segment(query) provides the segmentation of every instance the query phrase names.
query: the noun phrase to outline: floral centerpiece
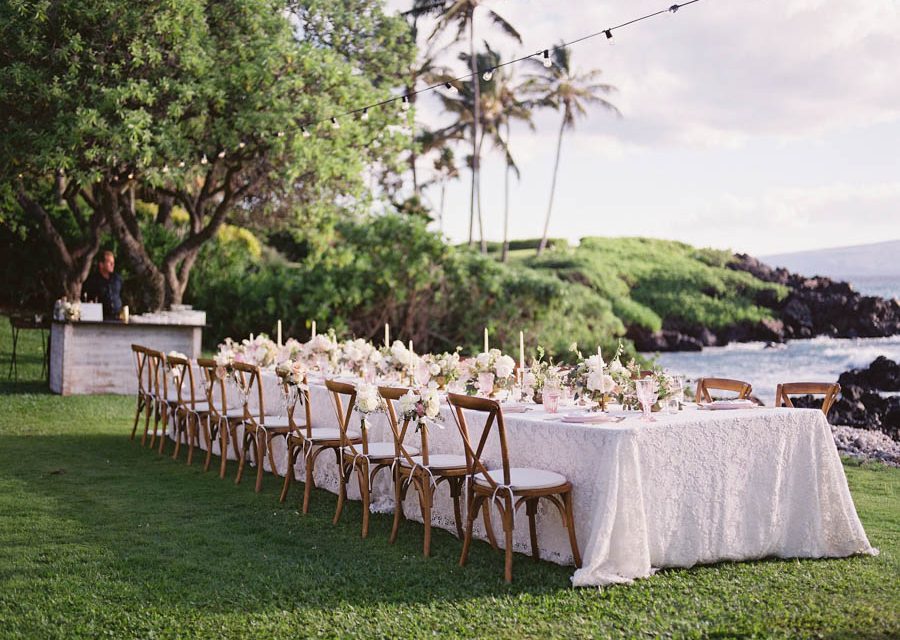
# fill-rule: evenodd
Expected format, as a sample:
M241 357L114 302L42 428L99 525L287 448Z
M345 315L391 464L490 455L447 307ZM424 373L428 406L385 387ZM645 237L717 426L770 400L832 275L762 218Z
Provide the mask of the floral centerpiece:
M568 380L575 390L576 397L589 400L596 403L595 409L605 410L607 399L618 388L615 380L599 352L585 359L578 349L576 344L571 348L575 352L578 361L576 365L568 374Z
M322 370L329 366L336 367L340 364L341 352L340 346L337 342L333 330L331 330L325 334L318 334L303 345L302 352L302 357L311 368L315 367Z
M443 421L443 417L440 411L440 397L436 384L433 383L427 387L417 390L411 390L399 398L398 405L399 415L401 419L416 423L418 430L426 426L426 418L435 421Z
M259 334L252 339L247 338L242 341L242 347L239 360L247 363L254 364L262 368L274 366L278 352L278 348L275 343L265 334Z
M525 395L532 397L537 404L542 402L543 391L545 387L559 386L563 384L563 373L560 367L553 363L552 358L544 361L545 351L542 346L537 346L538 357L532 359L531 366L523 373L522 384Z
M70 302L65 299L58 299L54 305L53 316L56 321L79 321L81 318L81 306L79 301Z
M369 342L363 339L356 339L344 342L340 350L340 365L344 368L349 370L359 377L366 377L366 371L378 366L382 359L382 354Z
M513 381L512 375L515 368L515 362L513 358L504 354L498 349L491 349L487 352L479 353L469 367L478 380L478 386L484 393L490 379L493 388L489 395L494 395L498 391L509 387Z
M276 348L275 363L276 367L284 363L289 363L299 361L302 355L303 344L293 338L288 338L282 346Z
M454 353L446 352L439 354L430 354L426 355L422 358L428 366L432 377L440 389L445 388L462 377L463 371L460 363L459 348Z
M396 374L403 378L412 378L414 374L414 368L417 364L418 359L414 353L408 349L406 345L400 340L395 340L390 347L383 347L380 351L382 358L379 364L381 372L386 375Z

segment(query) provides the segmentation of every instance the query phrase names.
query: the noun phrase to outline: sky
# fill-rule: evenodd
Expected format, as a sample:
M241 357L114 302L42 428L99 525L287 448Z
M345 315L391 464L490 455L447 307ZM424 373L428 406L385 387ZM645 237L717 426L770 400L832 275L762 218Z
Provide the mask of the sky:
M583 236L650 236L761 255L900 239L900 0L702 0L690 6L616 31L611 42L599 37L571 47L574 68L603 70L603 79L617 88L608 98L622 113L621 119L598 108L565 134L549 235L576 241ZM481 20L477 40L486 39L508 59L601 30L668 6L672 0L587 1L567 0L486 0L483 5L497 12L518 28L524 43L512 43ZM546 110L535 117L536 131L513 127L510 145L521 171L521 179L512 183L510 201L511 238L540 237L547 208L560 114ZM502 155L490 151L483 161L482 194L487 239L502 240L504 200ZM452 240L465 240L468 227L468 174L447 189L443 230ZM435 100L422 100L417 117L428 124L444 121ZM467 70L450 54L444 60L461 75ZM390 0L389 9L408 9L409 1ZM440 195L435 188L426 195L436 207ZM476 25L487 13L476 10Z

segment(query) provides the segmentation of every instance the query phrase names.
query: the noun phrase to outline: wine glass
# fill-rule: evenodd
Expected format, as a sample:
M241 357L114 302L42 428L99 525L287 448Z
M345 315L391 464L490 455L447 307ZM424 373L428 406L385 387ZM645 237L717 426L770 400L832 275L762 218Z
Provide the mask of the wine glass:
M554 414L558 412L559 402L562 394L562 390L558 384L545 384L545 385L542 391L542 397L544 408L548 413Z
M414 370L414 378L415 384L419 387L424 387L429 383L431 376L428 364L423 359L419 359Z
M478 387L479 393L483 396L488 397L492 394L494 386L495 374L489 371L487 372L482 372L478 374Z
M651 414L651 407L658 399L658 385L656 381L651 378L644 378L635 381L636 392L638 400L641 405L643 414L641 420L649 422L655 421Z

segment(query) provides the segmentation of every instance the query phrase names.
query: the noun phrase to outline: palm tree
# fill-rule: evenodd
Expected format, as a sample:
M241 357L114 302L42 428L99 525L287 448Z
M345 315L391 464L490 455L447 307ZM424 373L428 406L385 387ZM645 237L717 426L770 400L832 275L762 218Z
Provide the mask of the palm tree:
M530 75L526 82L527 90L537 97L537 104L563 111L558 136L549 201L541 241L537 251L539 256L546 247L559 166L563 135L566 130L574 128L576 119L587 115L587 106L598 105L620 116L619 110L602 96L615 91L615 86L597 82L602 72L598 69L577 74L571 67L571 52L562 45L552 51L551 57L553 65L548 69L543 68L543 63L535 58L529 60L540 67L540 72Z
M476 194L479 168L479 148L478 127L480 123L480 78L474 46L475 9L483 4L483 0L451 0L448 7L442 1L421 6L417 11L433 10L438 7L442 12L430 39L434 39L454 25L458 28L454 40L460 41L466 32L468 33L470 71L472 75L473 115L471 121L472 133L471 178L470 197L469 246L473 245ZM496 12L490 9L485 9L489 20L512 38L521 43L521 36L513 26ZM482 233L482 246L484 241Z

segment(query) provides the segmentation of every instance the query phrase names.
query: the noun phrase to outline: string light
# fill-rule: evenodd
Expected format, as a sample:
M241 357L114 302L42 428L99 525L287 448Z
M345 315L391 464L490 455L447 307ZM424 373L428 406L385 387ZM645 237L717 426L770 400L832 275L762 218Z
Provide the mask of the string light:
M543 52L543 66L548 69L552 67L553 63L549 55L549 50L545 49Z
M487 81L491 81L493 76L493 69L488 69L488 70L484 72L482 76L483 80Z
M276 134L278 138L284 137L285 133L284 131L280 131Z
M181 161L178 163L178 167L180 168L184 168L186 165L185 161Z
M204 165L208 164L208 160L206 155L204 154L201 159L200 163L203 165Z
M241 149L245 148L246 145L245 142L241 141L238 145L238 148Z
M306 127L301 127L302 136L305 138L309 138L311 134L310 133L307 129Z
M450 91L452 93L459 93L459 89L456 86L449 82L446 82L445 85L446 89Z
M608 29L604 31L604 33L607 39L610 40L613 38L612 33L610 29Z
M217 156L219 159L223 159L224 158L226 154L225 150L223 150L219 152Z
M332 117L331 120L332 125L332 129L336 130L340 128L340 124L337 119L336 117Z
M402 99L401 105L401 109L404 111L408 111L410 107L410 104L408 96L404 95Z
M369 117L368 108L365 108L362 113L360 117L361 121L368 121Z
M169 169L168 164L165 164L162 169L162 173L164 174L168 174L169 173Z

